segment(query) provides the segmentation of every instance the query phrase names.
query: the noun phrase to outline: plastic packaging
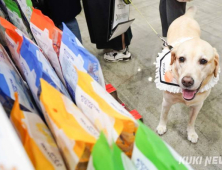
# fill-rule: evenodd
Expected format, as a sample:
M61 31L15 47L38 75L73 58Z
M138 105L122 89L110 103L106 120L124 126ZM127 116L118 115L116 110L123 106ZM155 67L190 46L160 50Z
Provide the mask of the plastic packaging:
M25 16L28 21L30 21L30 20L32 13L33 8L32 1L30 0L16 0L18 3Z
M8 49L9 48L12 58L15 63L15 64L18 68L20 72L22 71L22 66L19 60L20 56L20 50L22 43L22 36L26 35L18 29L12 24L3 18L0 17L0 34L4 40L7 45ZM24 80L25 78L24 74L21 73L21 74Z
M99 135L99 133L96 129L81 111L76 107L74 103L41 78L41 84L42 90L40 98L44 113L45 118L54 136L66 162L68 169L77 170L86 169L89 159L92 148L95 143Z
M22 19L22 17L19 9L16 3L17 2L15 2L12 0L4 0L6 8L7 8L7 11L10 19L13 24L19 29L27 36L29 36L28 30L27 29Z
M82 45L72 32L63 24L63 30L62 39L59 58L63 73L65 79L66 85L74 101L75 99L75 93L78 77L76 72L74 68L74 66L78 68L80 70L88 74L104 88L105 88L105 84L103 74L98 59L87 51Z
M99 138L93 148L92 155L91 153L90 161L88 165L87 170L105 170L103 169L110 170L136 170L134 165L132 161L119 149L115 143L112 146L112 150L110 147L108 143L104 134L102 132ZM101 160L102 157L102 162Z
M39 107L41 108L39 102L39 96L41 92L41 89L40 78L42 78L48 82L50 84L56 88L65 95L70 98L70 97L66 89L63 84L60 80L48 61L38 47L34 44L24 37L23 36L23 40L22 45L20 51L20 62L23 68L22 70L28 84L32 92L34 98Z
M39 116L35 113L23 111L21 110L19 104L18 95L17 93L15 94L16 100L12 110L10 117L11 121L14 126L27 153L36 170L66 170L66 168L57 146L48 128Z
M138 170L143 169L148 169L157 170L161 169L166 170L173 170L171 169L180 170L192 170L192 169L189 165L185 165L178 162L181 160L180 156L159 137L151 130L143 124L144 123L139 122L139 126L137 132L132 156L132 160Z
M43 51L46 55L51 64L54 68L59 77L65 85L65 83L63 75L59 61L58 57L59 53L59 47L58 49L57 47L58 51L55 51L54 46L57 46L57 42L56 44L53 40L58 38L57 37L53 37L59 34L61 35L62 34L61 30L60 30L56 27L51 19L44 15L43 15L41 11L36 9L33 9L33 11L30 22L30 27L34 37L36 41L40 48L42 48ZM61 43L61 37L58 41Z
M114 142L130 157L132 153L133 145L135 137L134 135L136 131L137 127L137 122L127 110L121 105L104 89L93 79L88 74L83 71L81 71L76 68L77 76L78 74L78 79L76 91L76 101L77 105L80 109L89 119L95 126L99 131L103 131L107 137L110 144Z
M34 170L34 169L23 147L21 143L6 114L3 108L0 103L0 166L1 170L15 170L13 169L20 170Z
M36 109L32 102L32 101L28 93L29 89L28 90L24 82L20 76L18 72L11 61L7 53L1 45L0 43L0 46L0 94L0 101L3 105L7 112L9 114L11 110L14 103L15 98L14 97L14 92L18 92L19 96L19 100L21 105L28 110L34 112L36 112Z

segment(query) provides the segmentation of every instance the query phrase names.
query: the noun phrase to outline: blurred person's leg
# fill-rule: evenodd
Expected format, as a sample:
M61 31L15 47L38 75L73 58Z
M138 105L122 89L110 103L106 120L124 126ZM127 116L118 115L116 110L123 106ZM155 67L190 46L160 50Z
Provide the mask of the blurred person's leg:
M176 19L185 13L186 7L186 3L184 2L179 2L176 0L160 0L159 8L161 20L162 28L162 36L165 37L167 36L168 29L171 23Z
M132 34L131 29L130 27L125 33L112 40L109 42L108 43L113 51L109 52L104 54L104 59L108 61L114 62L119 61L129 61L131 58L131 53L129 51L128 47L130 44L132 38Z
M179 2L176 0L166 0L166 8L167 16L168 28L174 20L181 16L185 14L186 8L186 3L184 2Z
M160 0L159 9L161 21L162 29L162 36L165 37L167 36L168 26L169 26L168 23L167 16L166 1L171 1L169 0Z
M75 17L74 19L68 22L65 22L66 26L72 31L81 43L82 43L82 40L80 31L78 23ZM63 29L63 28L62 24L58 26L62 31Z

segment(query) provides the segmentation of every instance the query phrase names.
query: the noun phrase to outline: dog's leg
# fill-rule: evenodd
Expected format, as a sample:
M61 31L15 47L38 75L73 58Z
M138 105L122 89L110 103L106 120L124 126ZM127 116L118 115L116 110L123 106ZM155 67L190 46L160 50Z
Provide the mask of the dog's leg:
M201 103L201 104L193 106L190 107L191 110L190 111L189 120L187 130L188 136L188 140L192 142L193 143L197 143L198 139L198 136L196 132L195 131L195 127L194 127L197 116L199 112L203 105L203 103Z
M156 130L159 135L163 135L167 130L166 126L167 122L167 117L170 109L173 104L174 103L172 103L168 101L164 98L163 97L162 109L160 119L159 125L157 126Z

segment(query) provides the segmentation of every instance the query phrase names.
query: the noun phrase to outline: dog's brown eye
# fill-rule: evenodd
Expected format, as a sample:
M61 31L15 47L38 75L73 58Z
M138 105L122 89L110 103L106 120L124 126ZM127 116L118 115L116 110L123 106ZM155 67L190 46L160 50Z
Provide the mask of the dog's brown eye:
M184 57L180 57L179 60L180 64L181 63L185 62L185 58Z
M204 59L201 59L200 62L200 64L205 65L208 61Z

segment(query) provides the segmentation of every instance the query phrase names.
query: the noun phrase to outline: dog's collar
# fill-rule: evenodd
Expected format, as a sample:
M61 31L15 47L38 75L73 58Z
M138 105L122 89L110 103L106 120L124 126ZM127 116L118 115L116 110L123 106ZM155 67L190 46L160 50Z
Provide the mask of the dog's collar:
M186 41L193 39L195 37L185 37L187 38L182 38L171 44L172 46L173 47L174 47Z
M165 48L166 49L163 49L161 53L158 53L158 56L156 60L156 75L155 79L156 87L161 90L168 91L172 93L182 93L182 90L175 78L173 76L171 72L171 64L170 66L171 60L171 54L169 49ZM199 93L209 90L217 84L219 80L219 76L220 70L219 71L217 77L212 77L208 84L207 84L199 90ZM193 39L192 37L188 37L190 38L185 38L178 41L173 44L175 46L188 40Z

